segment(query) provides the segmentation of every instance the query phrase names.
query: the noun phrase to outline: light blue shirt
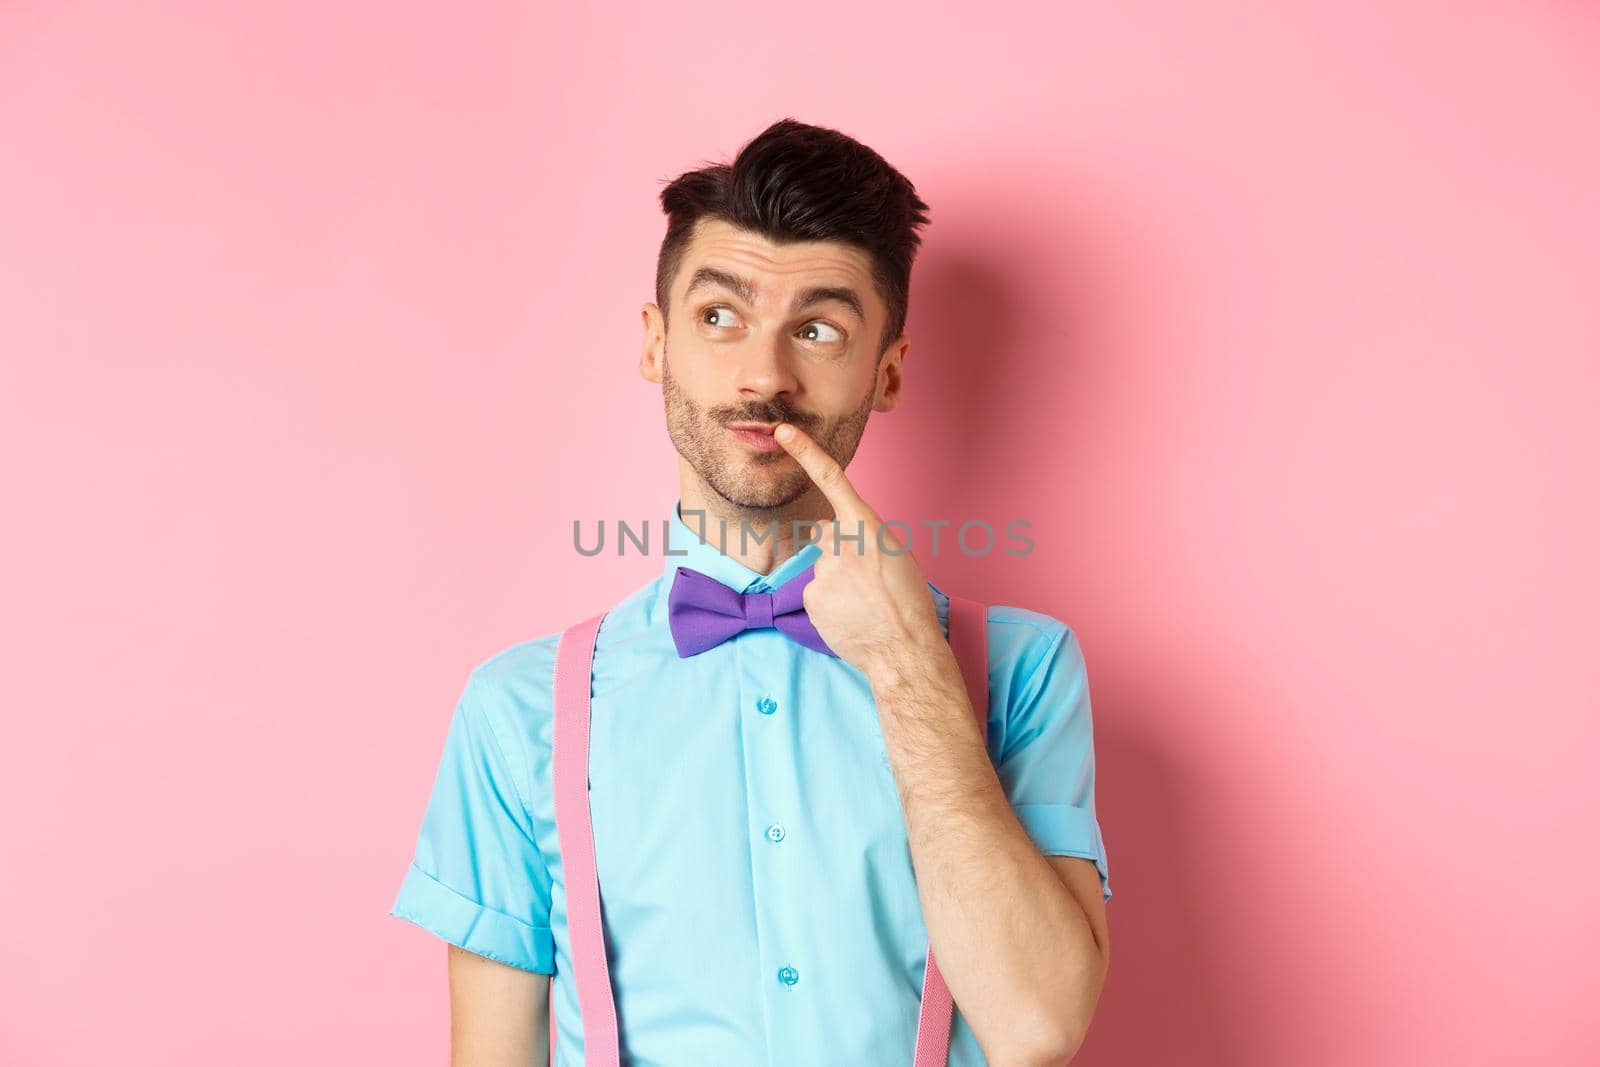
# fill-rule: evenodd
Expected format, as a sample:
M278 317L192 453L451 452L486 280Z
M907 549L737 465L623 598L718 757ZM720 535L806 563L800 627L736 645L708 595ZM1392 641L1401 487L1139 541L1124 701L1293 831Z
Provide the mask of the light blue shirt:
M696 656L678 657L665 610L674 571L688 565L741 592L771 591L809 567L822 549L812 544L762 576L696 535L698 514L686 524L673 504L662 573L609 611L598 634L594 663L589 773L596 860L623 1063L669 1067L693 1064L835 1067L839 1064L911 1065L928 943L898 794L869 683L849 662L805 648L775 629L747 630ZM559 632L508 647L471 670L450 723L413 858L390 912L466 949L521 969L552 974L558 1067L581 1067L583 1036L571 966L566 894L552 795L552 676ZM1074 632L1055 618L1017 606L988 607L989 675L988 752L1019 822L1043 854L1092 858L1109 901L1107 858L1095 812L1091 710L1085 662ZM952 1022L949 1064L970 1067L986 1062L958 1007ZM948 596L929 582L941 626L948 632Z

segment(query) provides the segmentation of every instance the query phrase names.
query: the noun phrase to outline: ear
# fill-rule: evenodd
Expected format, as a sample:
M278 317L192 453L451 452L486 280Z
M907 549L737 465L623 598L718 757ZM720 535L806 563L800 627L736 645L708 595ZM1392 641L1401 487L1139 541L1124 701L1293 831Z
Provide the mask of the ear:
M894 409L899 403L903 381L904 362L909 349L909 339L903 335L890 345L880 358L876 371L876 390L873 410L886 412Z
M665 338L665 327L659 307L654 302L646 302L641 308L644 329L643 346L640 361L640 374L647 380L658 384L662 381L661 372L661 361Z

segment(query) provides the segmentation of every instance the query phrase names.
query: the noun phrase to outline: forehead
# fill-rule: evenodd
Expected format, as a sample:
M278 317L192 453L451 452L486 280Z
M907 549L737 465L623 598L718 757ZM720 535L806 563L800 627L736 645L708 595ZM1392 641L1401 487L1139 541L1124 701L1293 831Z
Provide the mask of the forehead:
M673 286L677 294L683 294L696 270L703 266L717 266L752 281L762 301L772 298L785 301L790 292L810 286L846 286L854 289L868 302L877 298L868 254L850 245L832 241L776 243L762 235L735 226L721 219L698 219Z

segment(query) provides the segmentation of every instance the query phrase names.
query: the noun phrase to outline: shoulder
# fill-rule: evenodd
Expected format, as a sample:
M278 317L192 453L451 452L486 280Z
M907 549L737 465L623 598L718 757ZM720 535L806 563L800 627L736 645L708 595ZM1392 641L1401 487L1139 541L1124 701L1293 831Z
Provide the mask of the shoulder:
M541 748L547 751L551 738L550 723L553 705L552 686L556 649L561 635L559 631L503 647L478 663L469 672L462 697L462 714L479 718L509 767L524 798L532 794L532 776Z
M512 693L538 687L540 682L548 682L552 679L557 647L562 631L558 630L538 637L524 640L496 651L473 667L469 675L469 686L481 696L497 693Z
M498 736L548 744L549 725L553 710L553 685L558 648L565 627L503 647L489 655L471 668L466 685L466 699L480 710ZM644 625L645 613L661 581L657 579L635 590L605 613L595 647L597 656L633 635ZM583 620L574 618L569 626Z
M990 639L998 639L1009 645L1033 645L1058 643L1073 633L1067 623L1057 617L1035 610L1015 605L990 604L987 610Z
M1068 646L1077 647L1077 636L1066 622L1049 614L1015 605L995 604L988 607L988 628L991 668L1006 667L1015 672L1032 674Z
M1008 710L1035 697L1047 667L1065 658L1081 657L1076 636L1067 622L1044 612L1017 605L991 603L985 605L991 694L990 719L1003 717ZM929 585L941 627L948 633L950 595L930 581Z
M1003 750L1009 748L1021 734L1038 727L1040 718L1068 713L1076 700L1075 692L1086 687L1086 667L1076 633L1064 620L1043 612L1013 605L997 604L988 607L991 714Z
M1008 668L1013 669L1031 664L1036 665L1062 645L1073 639L1071 628L1060 619L1040 611L1016 605L991 603L985 605L991 676L995 677ZM948 632L949 607L950 595L930 581L929 586L941 628Z

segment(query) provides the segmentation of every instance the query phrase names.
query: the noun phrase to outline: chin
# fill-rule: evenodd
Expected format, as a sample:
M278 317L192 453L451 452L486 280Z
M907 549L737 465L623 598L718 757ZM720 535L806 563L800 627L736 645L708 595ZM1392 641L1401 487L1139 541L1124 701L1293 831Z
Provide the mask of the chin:
M789 504L803 494L804 486L794 484L787 479L747 478L737 478L731 492L721 492L722 496L735 506L753 510L772 510Z

